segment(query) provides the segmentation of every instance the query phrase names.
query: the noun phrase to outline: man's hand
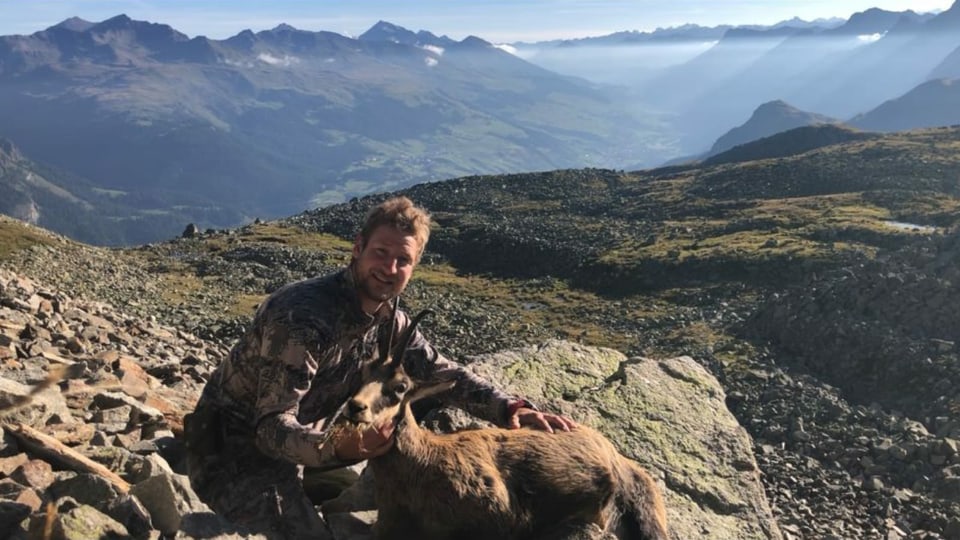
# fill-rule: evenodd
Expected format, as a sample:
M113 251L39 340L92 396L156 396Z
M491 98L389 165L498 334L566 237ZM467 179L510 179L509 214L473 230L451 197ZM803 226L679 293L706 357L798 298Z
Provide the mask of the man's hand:
M393 436L395 428L395 422L391 421L381 426L370 426L361 430L345 430L341 436L336 439L335 454L337 458L343 461L361 461L382 455L391 449L395 441Z
M577 426L576 422L566 417L534 410L529 408L521 407L508 419L508 427L511 429L518 429L522 426L527 426L553 433L555 428L565 431L569 431Z

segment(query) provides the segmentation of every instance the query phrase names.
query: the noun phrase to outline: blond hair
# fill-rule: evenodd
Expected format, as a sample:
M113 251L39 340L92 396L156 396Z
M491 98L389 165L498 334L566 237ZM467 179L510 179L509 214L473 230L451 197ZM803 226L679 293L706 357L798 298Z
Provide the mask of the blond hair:
M370 210L367 215L360 233L362 245L366 245L373 232L381 225L389 225L406 234L412 235L419 243L418 259L422 254L429 239L431 219L428 213L423 209L417 206L408 198L404 196L399 196L387 200Z

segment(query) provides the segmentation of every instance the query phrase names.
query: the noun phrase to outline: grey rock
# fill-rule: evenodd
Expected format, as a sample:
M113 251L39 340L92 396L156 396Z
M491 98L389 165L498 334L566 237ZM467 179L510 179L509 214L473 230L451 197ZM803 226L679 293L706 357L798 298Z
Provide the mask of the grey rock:
M195 512L210 512L209 508L201 502L190 486L189 481L185 476L173 474L160 474L151 477L135 485L131 490L131 494L137 497L149 511L154 526L166 535L175 534L180 528L185 515Z
M107 540L131 538L130 534L124 526L105 514L90 506L80 505L67 509L59 508L52 520L52 539L59 540L88 540L92 539ZM31 518L30 527L31 536L40 538L46 521L46 514L36 514Z
M70 498L80 504L93 506L103 511L120 495L116 488L105 479L97 475L85 473L54 481L47 490L52 499Z

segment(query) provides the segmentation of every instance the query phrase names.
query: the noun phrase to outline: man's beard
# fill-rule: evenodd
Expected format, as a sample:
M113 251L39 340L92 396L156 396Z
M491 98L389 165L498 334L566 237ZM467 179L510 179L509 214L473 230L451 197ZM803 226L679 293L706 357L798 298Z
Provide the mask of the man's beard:
M387 301L397 296L400 292L395 284L387 284L375 278L371 273L365 276L361 276L358 284L361 293L369 298L382 302Z

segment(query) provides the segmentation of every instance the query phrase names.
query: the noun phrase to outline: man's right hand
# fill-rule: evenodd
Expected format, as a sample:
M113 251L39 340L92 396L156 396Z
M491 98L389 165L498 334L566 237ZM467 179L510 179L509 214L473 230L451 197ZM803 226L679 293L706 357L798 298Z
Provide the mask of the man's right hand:
M336 440L335 453L336 457L343 461L361 461L382 455L391 449L395 441L393 436L395 428L395 422L391 421L381 426L371 426L361 430L347 430Z

